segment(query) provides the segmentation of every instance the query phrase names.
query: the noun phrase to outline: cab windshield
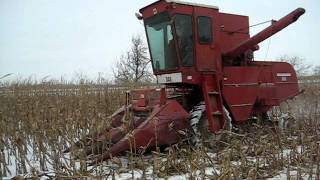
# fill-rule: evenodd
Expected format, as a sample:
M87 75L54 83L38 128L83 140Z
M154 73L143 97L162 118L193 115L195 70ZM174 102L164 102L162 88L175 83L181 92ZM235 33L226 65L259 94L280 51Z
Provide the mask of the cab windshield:
M148 38L149 42L149 46L151 54L152 64L155 72L159 71L169 70L178 68L177 57L176 53L174 39L173 41L172 25L170 17L168 13L161 13L151 18L146 20L145 24Z

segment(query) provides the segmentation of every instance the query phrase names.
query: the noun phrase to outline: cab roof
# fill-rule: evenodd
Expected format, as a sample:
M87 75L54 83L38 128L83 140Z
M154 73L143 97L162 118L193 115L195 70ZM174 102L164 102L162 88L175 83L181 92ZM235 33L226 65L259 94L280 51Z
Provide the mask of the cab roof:
M188 2L177 0L164 0L168 3L173 3L187 5L202 7L210 8L215 9L217 9L218 11L219 7L217 6L209 5L197 3Z
M177 4L186 5L200 7L210 8L212 9L219 10L218 6L208 5L197 3L188 2L184 1L176 0L159 0L155 2L151 4L150 4L147 6L140 9L140 12L144 9L157 3L161 1L163 1L167 3L173 3Z

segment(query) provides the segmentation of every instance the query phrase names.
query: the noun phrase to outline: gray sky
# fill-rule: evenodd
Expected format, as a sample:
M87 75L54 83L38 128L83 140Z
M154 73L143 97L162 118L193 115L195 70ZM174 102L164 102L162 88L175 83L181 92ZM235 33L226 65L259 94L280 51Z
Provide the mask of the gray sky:
M104 0L0 0L0 76L9 73L15 73L11 78L34 76L39 78L49 75L53 78L58 78L62 76L69 79L81 72L91 78L97 77L99 71L105 76L112 76L112 67L122 54L129 48L131 36L137 34L145 35L142 22L137 20L134 14L141 8L155 1L153 0L134 0L126 1ZM217 0L213 1L205 0L189 0L189 1L219 6L221 12L225 12L246 15L250 16L250 24L254 24L271 19L278 19L298 7L306 8L306 13L295 23L271 38L260 44L260 51L255 54L257 59L265 59L272 60L282 55L287 54L291 56L297 55L306 59L306 63L314 65L320 65L319 57L320 27L320 0L270 0L266 1L248 0L239 1L233 0ZM266 26L260 26L251 29L251 36Z

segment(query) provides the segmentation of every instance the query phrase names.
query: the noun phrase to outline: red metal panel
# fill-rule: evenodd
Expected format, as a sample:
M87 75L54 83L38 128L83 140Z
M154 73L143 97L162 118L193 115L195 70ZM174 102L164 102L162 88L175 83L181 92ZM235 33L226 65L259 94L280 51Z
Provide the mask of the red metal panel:
M254 105L258 95L258 83L259 73L258 68L254 67L225 67L224 70L223 91L223 95L230 109L235 121L246 121L250 116L252 112L252 109Z
M234 14L219 13L219 23L218 25L220 38L221 40L220 46L222 52L225 52L238 45L242 42L250 38L249 31L249 17L247 16L234 15Z
M272 99L270 98L276 99L280 102L292 97L293 97L299 93L298 81L297 78L296 73L293 67L289 63L283 62L268 62L264 61L266 62L255 62L256 65L262 66L269 65L272 69L272 81L274 84L275 89L275 93L273 96L265 97L270 99Z
M223 93L225 99L234 117L234 121L245 121L252 115L256 115L267 110L271 107L277 105L281 102L298 94L299 92L296 75L294 69L290 64L282 62L254 62L252 67L225 67L224 70Z

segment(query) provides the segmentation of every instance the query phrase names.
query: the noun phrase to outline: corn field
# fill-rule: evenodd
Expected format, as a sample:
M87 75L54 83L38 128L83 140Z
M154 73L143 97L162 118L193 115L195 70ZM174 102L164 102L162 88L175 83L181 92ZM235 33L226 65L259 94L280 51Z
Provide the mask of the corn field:
M62 83L56 84L44 84L24 81L3 84L0 90L0 178L8 177L36 179L64 178L131 179L176 179L264 179L268 178L277 179L320 179L320 124L318 120L320 116L320 87L319 83L300 84L305 91L297 97L284 103L270 112L272 120L278 120L283 125L266 125L254 123L245 127L238 133L227 131L221 132L223 138L207 142L208 146L197 148L191 146L184 142L173 145L162 150L156 148L145 154L128 152L127 156L115 157L102 164L91 167L87 166L85 155L71 151L67 154L62 153L67 147L90 134L106 128L110 122L109 118L112 113L125 103L125 91L131 88L116 88L107 84L87 83L79 84L74 88L70 88L70 85Z

